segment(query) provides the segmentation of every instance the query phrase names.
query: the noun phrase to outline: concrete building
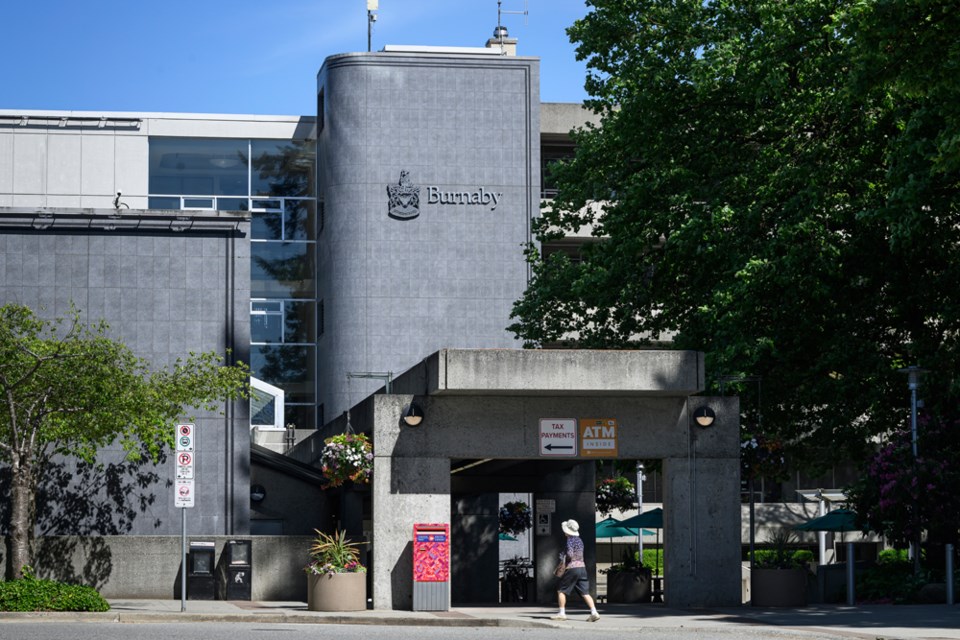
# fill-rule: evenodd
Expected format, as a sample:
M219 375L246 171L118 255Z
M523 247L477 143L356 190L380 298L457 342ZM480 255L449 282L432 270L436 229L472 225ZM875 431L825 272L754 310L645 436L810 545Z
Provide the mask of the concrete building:
M188 518L188 533L222 542L233 536L283 535L282 550L315 528L341 527L371 542L371 595L376 608L409 608L412 604L410 529L416 522L447 522L453 530L451 597L456 602L497 602L496 516L499 492L528 491L547 520L533 540L538 600L553 600L550 572L560 540L559 521L577 517L592 543L595 455L577 447L559 456L540 446L544 421L606 419L620 425L618 458L662 458L667 601L676 605L729 605L740 601L737 401L696 396L705 388L702 355L684 352L523 351L505 327L529 276L523 253L542 196L550 196L542 168L572 152L568 131L589 117L579 105L540 104L538 59L504 54L495 40L483 49L388 48L382 52L331 56L318 71L316 116L276 117L185 114L0 111L0 303L20 302L57 316L73 301L89 319L104 318L138 354L164 365L189 350L215 350L252 363L254 399L199 419L197 505ZM76 527L63 518L64 503L48 503L51 536L147 535L141 545L129 538L99 538L115 555L114 569L99 575L97 584L109 595L168 597L179 566L144 552L180 530L169 488L173 464L133 470L146 476L136 504ZM324 437L349 428L372 435L376 455L373 487L326 491L315 463ZM253 598L297 599L305 587L301 576L290 574L302 559L275 551L255 579ZM401 427L400 413L415 401L427 416L419 429ZM718 423L709 430L696 426L690 415L701 405L715 408ZM75 544L69 552L76 566L88 565L97 546ZM87 483L87 501L115 499L108 486ZM77 495L84 479L70 478L71 461L64 461L64 491ZM120 574L133 565L154 578L134 583ZM569 250L584 238L573 238L550 249Z

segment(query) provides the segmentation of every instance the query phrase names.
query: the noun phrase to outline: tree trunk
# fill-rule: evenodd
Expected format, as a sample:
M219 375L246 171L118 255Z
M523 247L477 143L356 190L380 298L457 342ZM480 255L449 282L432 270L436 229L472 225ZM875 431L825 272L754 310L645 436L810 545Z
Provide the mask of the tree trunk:
M34 470L30 462L24 463L22 456L19 461L15 461L12 467L11 490L10 535L10 568L13 580L22 577L22 569L24 565L30 565L32 561L31 546L32 546L36 495L35 491Z

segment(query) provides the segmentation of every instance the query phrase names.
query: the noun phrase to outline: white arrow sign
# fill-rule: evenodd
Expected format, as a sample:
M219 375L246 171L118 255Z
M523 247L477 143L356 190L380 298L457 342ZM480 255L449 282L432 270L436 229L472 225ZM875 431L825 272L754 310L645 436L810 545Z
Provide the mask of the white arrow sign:
M577 420L572 418L540 419L540 456L560 456L575 457L578 453L578 433Z

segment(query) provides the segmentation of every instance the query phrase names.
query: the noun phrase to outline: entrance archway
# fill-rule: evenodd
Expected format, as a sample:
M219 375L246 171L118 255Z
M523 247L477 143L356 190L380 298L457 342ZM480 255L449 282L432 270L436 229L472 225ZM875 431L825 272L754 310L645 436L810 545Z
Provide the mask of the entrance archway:
M704 388L703 355L695 351L611 351L441 350L395 380L392 395L372 395L354 411L355 421L374 438L373 521L373 601L376 609L412 609L412 528L415 523L449 522L452 487L451 460L524 459L534 475L541 463L563 459L575 470L586 459L577 446L572 455L558 456L543 447L541 432L543 420L614 418L619 426L617 457L629 459L644 457L663 459L665 599L673 606L737 606L740 600L739 409L737 399L694 396ZM557 516L550 525L557 530L538 541L534 561L539 601L547 601L552 589L552 571L563 540L558 531L561 518L593 523L593 474L568 472L565 479L553 473L553 485L537 492L538 499L553 500ZM401 417L413 400L423 409L423 422L416 427L406 426ZM709 427L698 426L691 418L695 409L709 405L716 417ZM585 531L585 546L593 549L593 530Z

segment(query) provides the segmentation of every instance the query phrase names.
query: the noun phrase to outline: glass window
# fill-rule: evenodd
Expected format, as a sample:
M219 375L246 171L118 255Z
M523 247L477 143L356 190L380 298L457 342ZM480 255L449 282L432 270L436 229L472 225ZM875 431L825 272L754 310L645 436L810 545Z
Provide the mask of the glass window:
M315 350L313 345L300 346L286 345L251 346L251 375L285 390L286 401L293 403L308 403L312 405L315 401L314 385L315 375Z
M252 242L251 247L251 298L313 298L315 294L315 275L314 244L309 243Z
M280 211L282 202L282 200L266 199L254 199L252 202L252 208L255 209L271 210Z
M268 425L273 425L276 421L276 415L277 403L275 397L258 389L250 388L250 402L251 424Z
M313 314L314 304L309 301L286 301L285 306L284 329L284 342L291 343L313 343L312 337L314 321Z
M213 209L213 205L214 203L212 198L183 198L183 208L202 209Z
M251 238L261 240L282 240L282 227L283 221L282 214L278 212L263 212L255 211L251 213Z
M314 307L312 302L270 300L266 301L251 301L251 343L295 343L312 344L311 334L314 322L313 311Z
M283 301L251 301L251 342L283 343Z
M313 240L315 236L316 202L309 200L286 200L284 206L284 231L286 240Z
M238 198L218 197L216 203L216 208L220 211L247 211L248 207L248 198Z
M255 196L303 198L312 198L315 194L316 143L309 141L151 137L149 144L149 195L206 196ZM280 201L275 201L271 208L280 208ZM217 205L219 210L237 210Z
M285 421L289 424L293 424L300 429L315 429L317 426L314 406L306 404L285 404Z
M149 156L149 193L154 194L187 195L221 195L248 196L248 143L247 139L171 138L154 137L150 139Z
M163 209L180 210L180 197L150 197L148 200L148 207L151 209Z
M315 146L312 142L299 141L254 140L251 143L252 170L251 175L251 195L260 196L289 197L312 197L315 192L314 186L315 168Z

